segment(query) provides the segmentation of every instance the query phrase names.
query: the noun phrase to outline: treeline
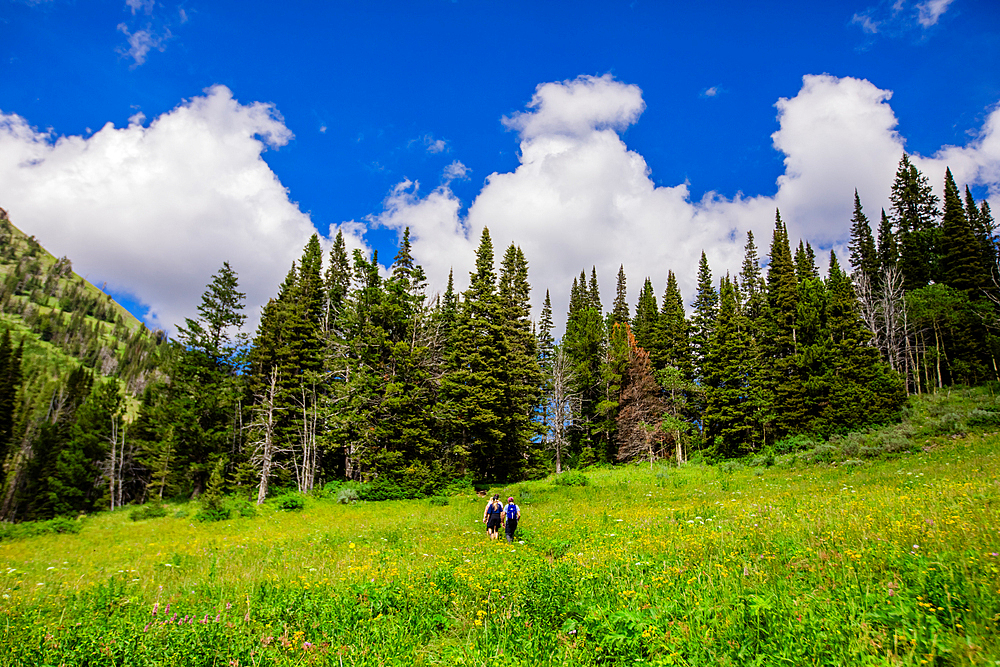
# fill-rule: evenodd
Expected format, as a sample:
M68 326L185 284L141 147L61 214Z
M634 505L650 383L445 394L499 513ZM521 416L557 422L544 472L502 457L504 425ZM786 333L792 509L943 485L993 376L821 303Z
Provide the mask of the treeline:
M749 233L741 272L715 279L703 253L690 314L671 270L659 305L649 277L633 310L626 300L626 274L619 270L612 309L604 312L596 271L582 272L572 285L565 333L556 340L548 293L538 323L530 320L528 262L517 245L508 246L497 262L488 229L483 231L468 289L457 294L451 275L441 296L428 296L424 271L413 260L407 229L386 278L380 274L377 256L349 255L340 233L325 259L314 235L268 305L252 338L239 333L246 321L237 276L227 264L212 278L197 310L162 354L158 380L148 382L131 409L128 388L79 368L64 378L47 427L40 430L31 466L6 466L6 492L16 499L7 518L40 518L155 499L236 493L259 503L277 488L311 492L326 484L353 484L371 499L427 495L459 479L466 483L517 480L596 462L731 457L773 450L795 434L825 436L897 420L907 393L997 378L997 238L989 207L966 190L964 201L948 171L943 207L905 154L875 234L856 193L848 270L831 251L824 278L809 243L792 244L779 212L764 260Z

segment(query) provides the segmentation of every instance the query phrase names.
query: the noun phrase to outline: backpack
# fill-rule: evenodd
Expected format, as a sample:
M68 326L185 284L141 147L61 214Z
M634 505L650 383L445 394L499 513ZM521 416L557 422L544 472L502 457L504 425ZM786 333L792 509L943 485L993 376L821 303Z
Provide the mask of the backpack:
M516 521L518 512L518 507L513 503L509 503L506 508L506 517L507 521Z

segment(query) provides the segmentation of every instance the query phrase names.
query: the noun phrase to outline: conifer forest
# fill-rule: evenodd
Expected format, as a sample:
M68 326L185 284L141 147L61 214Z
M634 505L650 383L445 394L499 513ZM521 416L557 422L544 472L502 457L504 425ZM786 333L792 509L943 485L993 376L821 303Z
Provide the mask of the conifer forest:
M892 184L890 210L868 211L855 192L848 257L818 256L807 239L791 239L779 210L769 240L746 236L743 266L736 275L715 273L702 253L695 294L681 294L675 272L663 266L664 276L626 276L627 257L614 278L582 266L567 304L552 303L544 286L530 285L528 260L517 245L495 249L487 229L481 235L468 290L457 292L453 275L443 295L428 294L426 274L413 258L407 229L387 274L380 273L379 257L349 252L339 233L328 253L313 235L249 335L239 276L225 263L209 278L195 317L180 325L175 339L147 329L106 295L74 273L69 258L54 258L0 214L0 521L31 521L174 498L200 497L209 505L228 495L259 503L279 491L351 488L368 500L424 497L453 485L510 482L605 462L715 460L788 452L799 436L824 437L898 421L908 395L999 380L1000 273L996 228L989 206L946 174L942 200L904 153ZM531 291L546 296L537 322L530 315ZM642 281L637 304L626 301L626 281ZM553 312L567 312L565 331L555 331Z

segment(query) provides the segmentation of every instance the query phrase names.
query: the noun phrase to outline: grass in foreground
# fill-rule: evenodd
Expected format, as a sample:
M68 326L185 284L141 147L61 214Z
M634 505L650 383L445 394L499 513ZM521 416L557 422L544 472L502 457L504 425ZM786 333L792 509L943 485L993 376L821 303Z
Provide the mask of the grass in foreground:
M420 501L340 505L312 500L301 514L267 508L257 517L207 525L176 517L130 522L127 510L89 518L81 532L0 543L0 665L565 665L630 664L680 665L977 665L1000 664L1000 483L996 477L1000 437L991 435L922 437L922 452L851 466L796 466L793 460L773 468L629 467L591 471L587 487L563 487L546 480L497 490L516 497L524 512L519 544L488 543L481 520L484 498L455 496L446 507Z

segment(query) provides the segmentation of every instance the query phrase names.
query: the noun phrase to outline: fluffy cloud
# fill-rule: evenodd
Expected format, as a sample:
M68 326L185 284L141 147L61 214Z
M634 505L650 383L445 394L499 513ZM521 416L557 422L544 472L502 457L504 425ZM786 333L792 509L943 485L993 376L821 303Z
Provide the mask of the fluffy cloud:
M260 155L264 150L285 145L293 136L271 104L240 104L226 87L216 86L145 125L139 114L124 128L115 128L110 122L92 136L55 137L33 128L20 116L0 114L0 192L4 193L3 203L15 225L35 236L55 254L70 256L77 271L98 284L106 280L112 290L136 294L149 309L146 321L169 331L192 314L211 275L227 260L238 271L252 321L259 316L259 307L270 297L314 230L308 215L302 213ZM360 224L342 225L352 247L362 247Z
M692 299L698 260L704 249L716 276L739 270L747 231L753 231L762 256L767 252L776 207L780 209L794 241L802 237L821 249L837 248L842 255L849 233L855 187L871 219L877 221L879 208L888 207L888 192L905 143L895 130L897 122L888 102L892 94L864 80L818 75L806 77L797 96L776 102L780 129L771 136L776 149L785 155L785 173L778 179L776 195L728 199L710 192L699 201L692 201L686 184L657 188L642 156L628 149L618 133L637 119L644 106L639 88L603 76L540 85L527 110L503 121L520 134L520 165L513 172L491 174L465 217L460 216L461 204L445 183L423 198L414 184L404 180L386 201L386 210L371 221L398 230L410 226L415 254L439 289L452 266L459 286L465 284L482 228L489 227L498 256L511 241L521 246L530 264L535 307L549 288L557 315L564 313L572 278L596 265L606 306L610 304L619 262L625 265L633 309L642 280L648 275L661 295L669 269L676 273L687 301ZM995 198L1000 186L1000 111L993 112L978 139L966 147L946 147L933 156L913 158L939 189L947 163L961 182L986 184Z

